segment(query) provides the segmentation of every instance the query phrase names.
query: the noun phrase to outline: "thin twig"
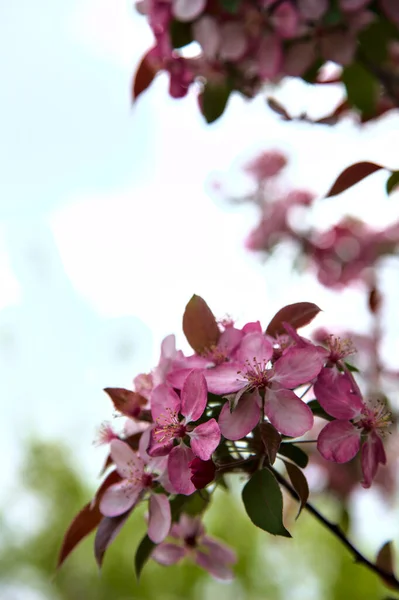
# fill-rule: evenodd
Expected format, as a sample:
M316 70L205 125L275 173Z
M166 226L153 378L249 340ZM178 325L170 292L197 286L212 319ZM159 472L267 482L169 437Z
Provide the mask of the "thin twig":
M323 525L334 534L336 538L339 539L352 555L357 563L362 564L367 568L375 573L384 580L385 583L395 590L399 590L399 581L394 574L388 572L378 566L374 563L370 561L352 544L338 525L332 522L324 516L311 504L307 502L304 507L312 515ZM276 478L280 483L290 494L293 498L298 499L298 495L294 489L279 472L269 466Z

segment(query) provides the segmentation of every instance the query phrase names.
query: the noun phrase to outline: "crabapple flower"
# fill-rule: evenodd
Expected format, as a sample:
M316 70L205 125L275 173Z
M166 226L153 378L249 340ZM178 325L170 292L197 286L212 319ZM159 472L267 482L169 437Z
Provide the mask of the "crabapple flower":
M220 414L219 423L223 435L228 439L238 440L248 434L253 428L259 418L262 402L259 390L264 392L263 405L265 414L273 425L283 434L295 437L302 435L313 426L313 416L309 407L296 396L292 389L310 381L317 376L323 365L323 357L314 346L289 348L272 366L267 366L273 355L273 345L260 332L245 336L237 353L236 362L224 364L207 371L206 376L209 391L219 395L237 393L232 406L236 409L231 412L228 404L224 405Z
M346 372L342 374L332 369L324 368L319 376L314 388L315 396L326 412L336 419L328 423L319 434L318 438L317 447L321 455L327 460L343 463L349 461L361 450L361 463L363 475L362 485L367 488L371 486L372 481L376 474L379 464L386 464L386 456L381 437L391 423L391 415L383 402L365 403L357 387Z
M189 557L197 564L208 572L217 579L227 581L233 579L233 573L230 566L237 562L236 554L231 549L221 542L206 535L203 525L198 517L194 518L190 517L186 514L182 514L178 523L173 525L170 532L171 541L159 544L152 552L152 558L162 565L170 565L175 564L185 557Z
M160 459L150 459L146 462L124 442L120 440L112 440L110 446L112 458L116 466L118 474L122 477L121 481L109 487L105 492L100 503L100 511L104 516L113 517L123 514L136 505L146 491L150 493L148 535L153 542L160 543L167 535L171 526L171 515L169 502L166 494L153 494L153 482L161 479L152 470L165 470L166 465L164 460L164 468L160 469Z
M168 468L170 479L177 492L184 494L190 494L196 489L190 479L191 475L189 465L195 456L204 461L208 461L219 444L221 435L219 426L214 417L196 426L189 425L202 417L207 404L207 387L205 379L200 370L191 370L185 381L179 397L175 391L166 384L162 384L155 389L151 397L151 410L155 425L152 431L148 452L150 456L162 456L169 455ZM190 449L183 441L187 435L190 439ZM178 446L173 446L175 441L179 442ZM181 420L179 414L184 418Z

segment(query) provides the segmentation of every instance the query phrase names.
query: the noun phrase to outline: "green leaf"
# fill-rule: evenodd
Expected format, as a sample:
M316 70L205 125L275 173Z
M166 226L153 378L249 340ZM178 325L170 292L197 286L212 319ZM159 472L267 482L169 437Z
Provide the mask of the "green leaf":
M290 459L298 465L299 467L304 468L307 466L309 460L307 454L303 450L291 443L282 443L278 453Z
M299 511L296 518L298 518L309 497L309 489L306 477L300 469L294 464L290 462L283 460L290 480L297 494L300 501Z
M388 196L399 184L399 171L394 171L389 178L386 184L386 189Z
M327 413L321 406L317 400L318 399L314 399L307 403L308 406L311 410L314 416L316 416L324 419L330 421L334 420L334 418Z
M324 65L324 61L320 59L317 59L313 64L301 77L305 82L309 83L313 83L316 81L320 68Z
M200 97L200 101L201 109L207 123L212 123L218 119L223 113L225 109L232 89L226 83L214 84L216 83L207 82Z
M360 111L364 115L373 115L375 111L379 84L373 75L364 67L359 63L354 63L343 68L342 80L346 88L347 96L349 103Z
M242 490L242 498L247 513L253 523L258 527L274 535L280 535L286 537L292 536L284 526L282 518L283 500L280 488L273 474L267 469L263 469L255 472Z
M328 26L332 26L337 25L342 22L342 14L337 0L332 0L330 7L323 17L323 24Z
M228 12L233 14L237 12L241 2L241 0L219 0L219 3L224 10Z
M171 40L173 48L181 48L189 44L193 41L193 38L191 30L191 24L186 22L182 22L172 19L170 26L170 32Z
M359 46L362 56L366 57L370 62L381 64L388 58L388 48L389 42L395 39L398 39L399 32L393 23L381 16L374 15L375 17L368 27L359 32L358 39Z
M344 363L348 370L351 372L359 373L360 372L358 368L356 366L352 365L349 363L345 361Z
M198 491L189 496L187 501L184 507L184 513L194 516L198 515L204 512L208 505L210 501L210 495L205 488L200 492Z
M137 549L135 557L135 570L137 579L139 579L143 568L148 560L156 544L149 539L148 535L145 535L141 541Z

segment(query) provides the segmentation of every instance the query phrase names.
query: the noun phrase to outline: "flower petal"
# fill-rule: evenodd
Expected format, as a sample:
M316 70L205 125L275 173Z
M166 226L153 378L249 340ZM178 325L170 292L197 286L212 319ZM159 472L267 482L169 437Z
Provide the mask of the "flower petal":
M317 443L317 447L320 453L326 460L330 460L339 463L344 463L350 461L358 452L360 448L361 435L360 431L354 425L348 421L342 420L337 420L329 423L323 428L319 435Z
M279 388L274 385L267 389L265 396L265 405L264 410L266 415L277 430L283 434L293 437L301 436L312 428L314 420L312 412L308 406L293 392L284 388Z
M219 395L235 392L241 389L248 384L248 380L244 379L240 374L243 364L236 362L225 363L216 367L204 370L204 374L207 384L208 390L212 393Z
M271 380L279 383L283 387L292 389L299 385L310 382L313 378L317 376L322 368L324 360L322 356L315 347L303 347L299 348L290 348L282 357L278 359L274 365L274 374Z
M243 394L234 411L230 411L229 402L225 403L220 413L218 422L222 435L229 440L238 440L244 437L253 430L259 421L260 416L259 393L257 391Z
M204 546L207 550L209 554L216 562L228 564L235 564L237 561L237 556L234 550L225 544L219 541L208 536L204 536L201 541L201 546Z
M198 420L202 415L205 409L207 402L207 387L205 378L200 370L192 370L189 374L184 383L181 394L181 407L180 412L185 418L185 422L187 423Z
M110 449L110 453L120 475L125 478L130 478L133 472L137 472L138 476L143 473L144 467L144 461L132 450L130 446L121 440L117 439L111 440Z
M234 577L233 571L225 564L214 560L213 556L198 549L195 554L195 562L200 566L211 574L215 578L224 581L231 581Z
M168 420L168 415L172 412L178 413L180 410L181 402L179 397L173 389L168 384L160 384L152 391L150 399L151 405L151 413L154 421L160 418L164 420Z
M359 415L365 407L362 398L357 394L352 392L352 385L348 376L340 373L335 369L329 368L323 368L318 377L314 387L314 392L317 399L326 412L337 419L344 420L349 420Z
M196 489L191 480L191 472L189 464L194 458L194 454L190 448L183 443L173 448L169 455L168 468L169 479L177 493L185 495L191 495Z
M167 382L171 387L176 389L181 390L186 379L189 373L192 371L193 367L192 366L189 368L181 368L175 369L168 373L166 378Z
M171 511L169 501L165 494L152 494L149 501L149 511L148 534L149 538L155 543L159 543L163 541L170 531L171 525Z
M153 428L150 433L150 440L149 445L147 449L147 452L150 457L158 457L165 456L169 454L173 447L173 440L166 439L164 442L158 442L154 433Z
M255 359L257 363L266 364L270 360L273 354L273 347L270 341L261 333L255 333L248 333L243 339L237 352L237 360L243 364L250 360L251 364Z
M208 421L197 426L189 434L191 441L191 448L195 455L204 461L208 461L219 444L221 436L219 425L214 418L213 418Z
M378 466L380 464L386 465L386 456L382 441L376 432L371 432L362 447L361 457L361 461L363 476L362 487L369 488L377 472Z
M206 4L206 0L173 0L173 7L172 11L175 18L179 21L184 22L188 22L192 21L202 14L205 8Z
M152 551L151 557L159 563L163 565L168 566L175 564L181 560L185 556L186 552L185 548L172 543L161 543Z
M131 484L125 480L109 487L105 492L101 499L99 507L100 511L104 516L111 517L121 515L131 508L136 502L143 487L139 482L137 485Z

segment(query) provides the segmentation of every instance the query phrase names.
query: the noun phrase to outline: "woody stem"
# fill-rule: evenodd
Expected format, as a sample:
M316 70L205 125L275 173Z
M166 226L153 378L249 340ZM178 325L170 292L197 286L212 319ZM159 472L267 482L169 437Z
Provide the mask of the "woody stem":
M367 568L378 575L387 584L392 588L399 591L399 581L394 574L388 572L381 568L376 564L370 561L351 543L342 530L337 524L332 522L319 512L311 503L307 502L304 507L312 515L338 539L339 539L342 543L352 555L356 563L362 564ZM269 467L279 482L289 493L293 498L297 499L298 495L294 489L284 477L273 468Z

